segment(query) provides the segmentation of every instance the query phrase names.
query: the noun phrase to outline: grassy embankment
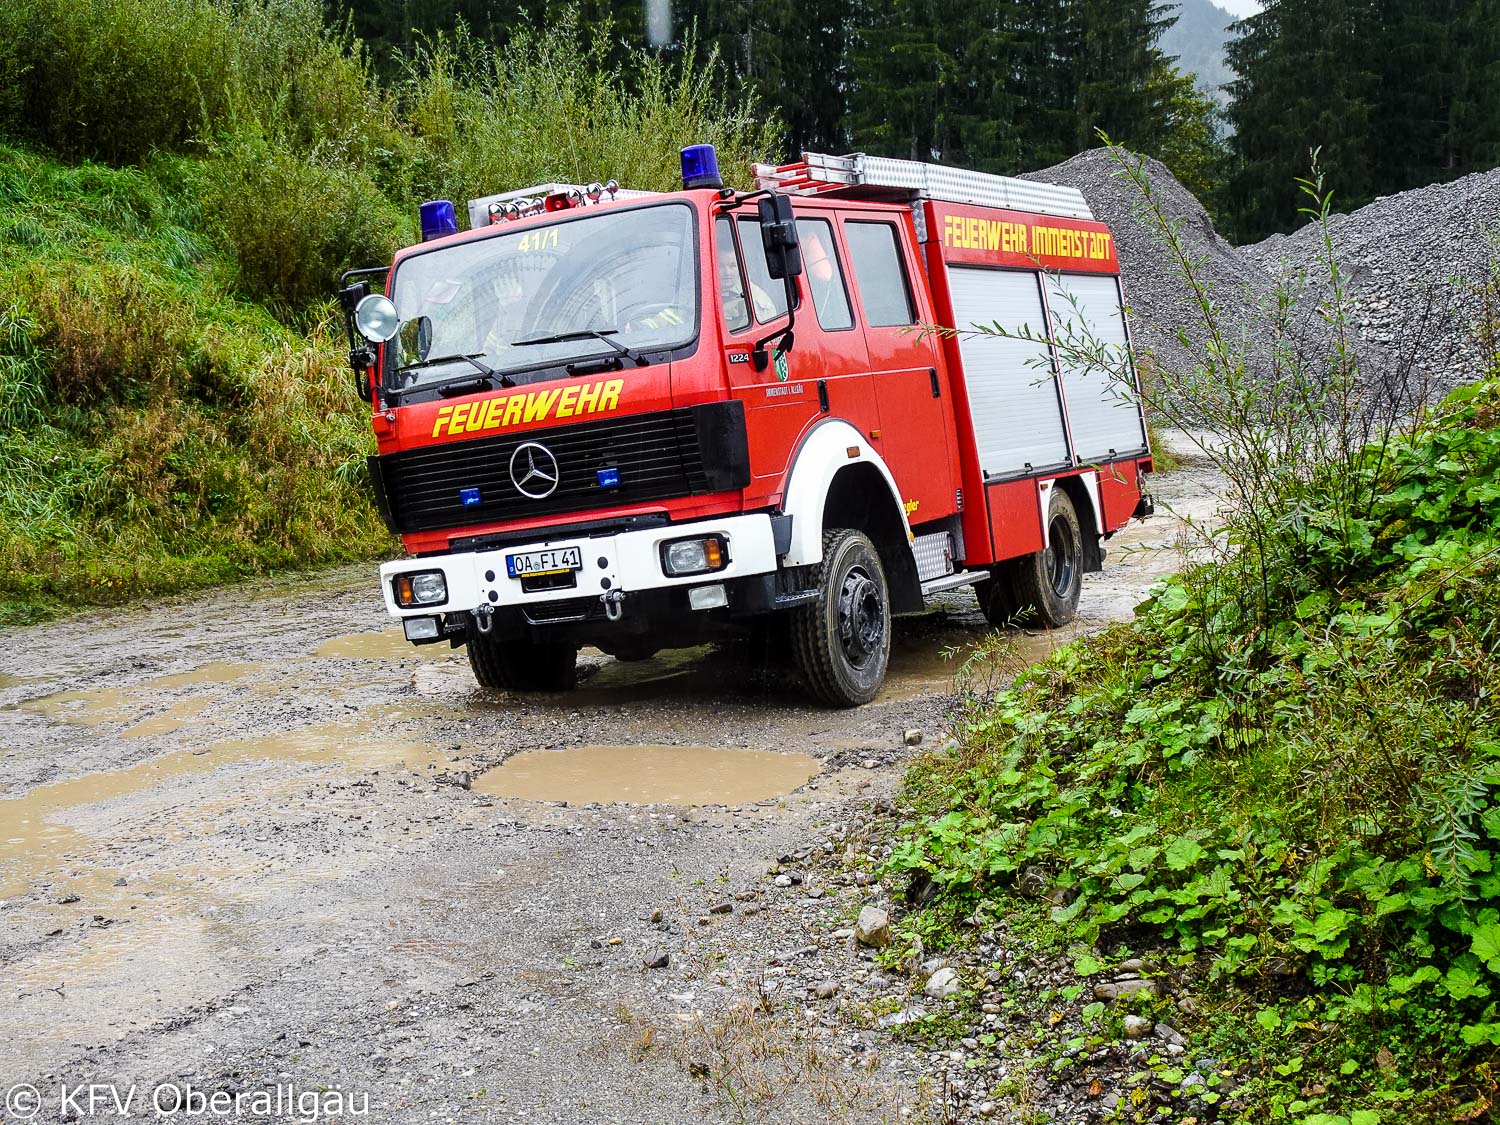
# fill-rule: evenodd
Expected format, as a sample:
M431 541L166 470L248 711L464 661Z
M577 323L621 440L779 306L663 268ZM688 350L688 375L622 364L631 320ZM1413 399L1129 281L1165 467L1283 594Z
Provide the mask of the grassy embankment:
M365 498L366 424L344 363L345 346L330 295L341 269L381 263L413 237L416 202L429 197L464 199L508 186L614 177L634 187L669 189L677 179L676 148L697 141L716 142L732 177L770 150L776 128L723 96L715 63L641 55L620 69L604 62L607 27L587 36L569 19L499 55L459 33L404 61L401 81L378 84L358 43L326 25L314 0L203 0L187 5L128 0L74 6L51 0L19 0L0 13L0 528L0 624L27 621L79 603L107 603L289 567L376 556L396 549Z
M1170 1021L1192 1044L1180 1060L1148 1037L1116 1111L1118 1121L1288 1121L1330 1125L1494 1119L1500 1051L1500 353L1489 378L1415 418L1403 413L1412 373L1363 369L1347 346L1347 308L1331 245L1318 286L1285 297L1316 300L1334 339L1318 357L1287 345L1291 306L1267 309L1276 365L1258 376L1234 341L1208 333L1201 367L1168 387L1209 431L1210 453L1227 474L1227 526L1199 546L1213 556L1162 585L1133 621L1068 647L1003 691L972 694L958 727L958 750L928 756L907 779L911 816L890 866L928 904L906 917L905 934L962 945L975 911L1042 948L1069 955L1079 983L1047 997L1060 1028L1021 1032L1047 1043L1048 1078L1079 1076L1087 1100L1092 1051L1121 1041L1126 1013ZM1128 957L1144 957L1158 988L1109 1004L1089 990ZM1203 311L1212 330L1218 297L1205 292ZM1182 1085L1209 1058L1203 1087Z

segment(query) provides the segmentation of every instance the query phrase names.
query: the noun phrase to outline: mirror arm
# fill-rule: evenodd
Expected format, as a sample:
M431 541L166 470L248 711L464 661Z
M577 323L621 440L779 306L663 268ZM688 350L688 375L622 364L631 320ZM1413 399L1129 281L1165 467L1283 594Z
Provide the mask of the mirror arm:
M788 324L784 328L771 333L755 342L752 352L753 368L758 372L764 371L769 363L769 354L765 346L773 340L785 343L785 351L789 352L794 345L795 312L797 295L793 275L788 274L783 277L786 294ZM778 342L778 351L783 350Z

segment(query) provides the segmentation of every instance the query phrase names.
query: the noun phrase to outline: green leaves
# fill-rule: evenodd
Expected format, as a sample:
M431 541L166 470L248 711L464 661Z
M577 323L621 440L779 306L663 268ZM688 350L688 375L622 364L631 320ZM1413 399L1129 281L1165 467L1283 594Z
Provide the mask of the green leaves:
M1479 961L1483 962L1490 972L1500 974L1500 923L1491 922L1476 928L1471 935L1470 950Z

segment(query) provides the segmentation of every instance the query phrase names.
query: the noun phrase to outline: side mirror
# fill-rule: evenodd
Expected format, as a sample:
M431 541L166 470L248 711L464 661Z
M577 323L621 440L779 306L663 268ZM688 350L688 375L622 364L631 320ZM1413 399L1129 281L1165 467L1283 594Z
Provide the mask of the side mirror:
M432 346L433 328L431 318L426 316L420 316L412 320L405 322L401 325L399 334L402 345L402 353L406 356L414 356L419 360L427 360Z
M769 276L774 279L790 279L802 274L800 240L792 210L791 199L785 195L774 193L758 200L758 213Z
M354 321L359 334L367 341L377 344L387 342L395 336L400 326L399 316L393 302L383 295L373 294L361 298L354 312Z

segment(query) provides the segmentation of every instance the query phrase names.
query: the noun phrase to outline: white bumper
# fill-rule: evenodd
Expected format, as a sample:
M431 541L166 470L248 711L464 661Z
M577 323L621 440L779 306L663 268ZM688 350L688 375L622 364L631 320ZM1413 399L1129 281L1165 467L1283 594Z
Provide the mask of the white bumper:
M586 597L598 598L610 591L630 592L671 587L689 587L775 571L777 560L770 516L760 514L703 520L596 537L564 536L508 545L498 550L455 553L387 563L380 567L382 592L390 615L399 618L468 611L484 605L497 609ZM574 587L524 592L521 580L507 577L506 555L580 547L583 564ZM721 571L673 578L662 573L661 546L668 541L718 534L726 539L729 562ZM393 579L403 573L442 571L449 596L444 604L399 608L394 600Z

